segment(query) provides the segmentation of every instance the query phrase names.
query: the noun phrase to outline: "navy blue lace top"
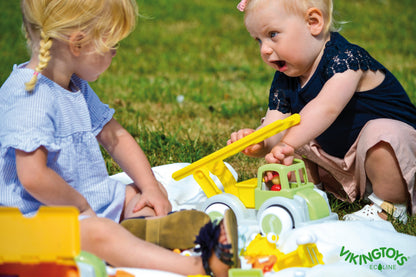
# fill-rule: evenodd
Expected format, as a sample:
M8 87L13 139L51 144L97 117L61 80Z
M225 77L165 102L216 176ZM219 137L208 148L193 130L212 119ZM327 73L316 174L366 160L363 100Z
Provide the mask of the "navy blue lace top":
M380 70L385 73L385 79L380 85L371 90L355 93L350 101L331 126L316 139L321 146L328 154L342 158L354 142L365 123L375 118L388 118L400 120L416 128L416 108L411 102L404 89L395 77L381 64L370 56L369 52L358 46L350 43L338 33L331 33L330 41L326 43L323 56L313 76L304 87L300 87L299 79L295 77L289 77L282 73L276 72L270 89L269 110L278 110L284 113L299 113L306 104L318 95L326 81L336 73L341 73L349 69L356 70L370 70L375 71Z

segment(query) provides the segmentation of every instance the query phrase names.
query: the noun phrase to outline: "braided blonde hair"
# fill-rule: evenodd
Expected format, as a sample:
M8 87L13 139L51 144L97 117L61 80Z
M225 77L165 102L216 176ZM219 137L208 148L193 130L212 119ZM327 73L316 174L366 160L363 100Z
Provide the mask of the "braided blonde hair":
M69 38L71 34L78 31L83 33L84 37L79 41L80 43L91 42L95 43L95 49L100 53L105 53L114 47L119 41L123 39L134 29L138 12L137 4L135 0L22 0L21 5L24 29L26 31L27 43L32 53L38 55L39 62L35 69L35 72L30 81L26 83L26 91L32 91L37 83L38 76L47 66L51 58L50 50L54 40L59 40L69 42Z
M40 73L47 67L48 63L51 58L50 51L49 51L52 45L52 39L46 35L43 31L41 31L40 36L41 36L39 52L38 56L39 62L32 77L30 81L25 84L26 86L26 91L32 91L37 83L38 75Z

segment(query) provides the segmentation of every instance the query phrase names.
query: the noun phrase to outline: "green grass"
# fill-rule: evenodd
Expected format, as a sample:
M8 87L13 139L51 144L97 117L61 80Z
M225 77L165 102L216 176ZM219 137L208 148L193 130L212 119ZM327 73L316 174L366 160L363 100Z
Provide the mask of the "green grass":
M109 70L102 75L99 80L91 84L103 101L116 109L116 118L134 136L145 152L153 166L176 162L193 162L217 150L225 145L230 133L243 127L256 127L267 109L268 91L274 72L260 60L257 43L248 35L243 24L243 14L236 10L237 1L167 0L150 1L138 0L141 16L137 28L128 38L121 42L121 46ZM338 21L346 21L341 32L347 39L364 47L397 76L415 104L416 102L416 22L414 18L416 7L413 0L335 0L335 16ZM14 65L26 61L28 56L21 30L19 0L9 1L0 1L0 28L2 32L0 43L0 83L4 82ZM255 176L257 168L264 161L247 158L241 153L227 159L244 179ZM330 197L332 209L341 215L359 209L365 202L349 204ZM396 229L402 232L416 235L416 220L413 216L407 225L395 224ZM109 173L116 173L121 169L105 154ZM185 97L182 103L177 102L178 95Z

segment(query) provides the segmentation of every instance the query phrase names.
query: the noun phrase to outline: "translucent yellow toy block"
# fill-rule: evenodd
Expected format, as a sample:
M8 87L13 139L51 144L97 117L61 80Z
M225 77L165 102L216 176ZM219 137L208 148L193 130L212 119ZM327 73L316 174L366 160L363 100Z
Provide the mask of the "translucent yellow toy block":
M64 262L69 259L73 260L80 252L80 236L78 214L78 209L71 207L46 207L42 206L34 217L24 217L17 208L5 207L0 207L0 263L11 262L22 262L26 263L37 262L56 262L61 260Z
M15 276L33 276L34 273L44 276L53 276L50 274L59 274L59 276L78 276L78 271L74 258L80 254L80 234L78 216L78 210L73 207L41 207L35 216L31 217L24 217L17 208L7 207L0 207L0 274L19 274Z
M225 192L238 196L239 194L235 179L232 174L226 166L223 161L227 158L240 152L249 146L260 142L272 136L297 124L300 122L300 114L294 114L285 119L276 121L227 146L226 146L207 156L173 173L172 178L178 181L192 174L208 198L218 194L222 193L215 183L209 175L210 173L218 177L224 187Z

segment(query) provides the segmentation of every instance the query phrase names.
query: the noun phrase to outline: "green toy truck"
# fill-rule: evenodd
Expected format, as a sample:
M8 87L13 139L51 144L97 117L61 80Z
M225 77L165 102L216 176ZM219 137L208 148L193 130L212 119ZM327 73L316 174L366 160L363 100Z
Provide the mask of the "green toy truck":
M241 223L248 220L257 220L258 227L263 234L272 232L279 235L289 230L306 224L328 220L338 220L337 214L332 213L328 202L327 195L308 181L304 164L301 160L295 159L293 164L289 166L285 166L280 164L269 164L259 167L257 177L235 184L237 193L232 194L228 193L217 194L207 199L207 201L201 205L200 209L208 213L211 218L221 217L225 209L231 208L237 216L237 220ZM267 171L277 172L280 177L280 185L278 190L273 190L262 180ZM288 176L293 176L290 182Z
M239 226L257 221L257 225L263 234L271 232L280 235L289 230L306 224L328 220L337 220L339 216L331 211L326 194L308 181L305 166L302 160L295 159L292 165L288 166L277 164L268 164L260 167L256 178L237 183L229 168L224 164L223 160L241 151L250 145L257 143L300 122L300 117L297 113L285 119L276 121L239 140L175 172L172 176L175 180L179 180L187 176L192 175L207 196L207 201L201 204L199 209L209 214L212 219L220 217L224 214L225 209L232 209L236 215ZM266 172L277 172L281 183L277 185L278 189L269 187L263 180ZM218 188L211 176L215 175L224 186L224 192Z

